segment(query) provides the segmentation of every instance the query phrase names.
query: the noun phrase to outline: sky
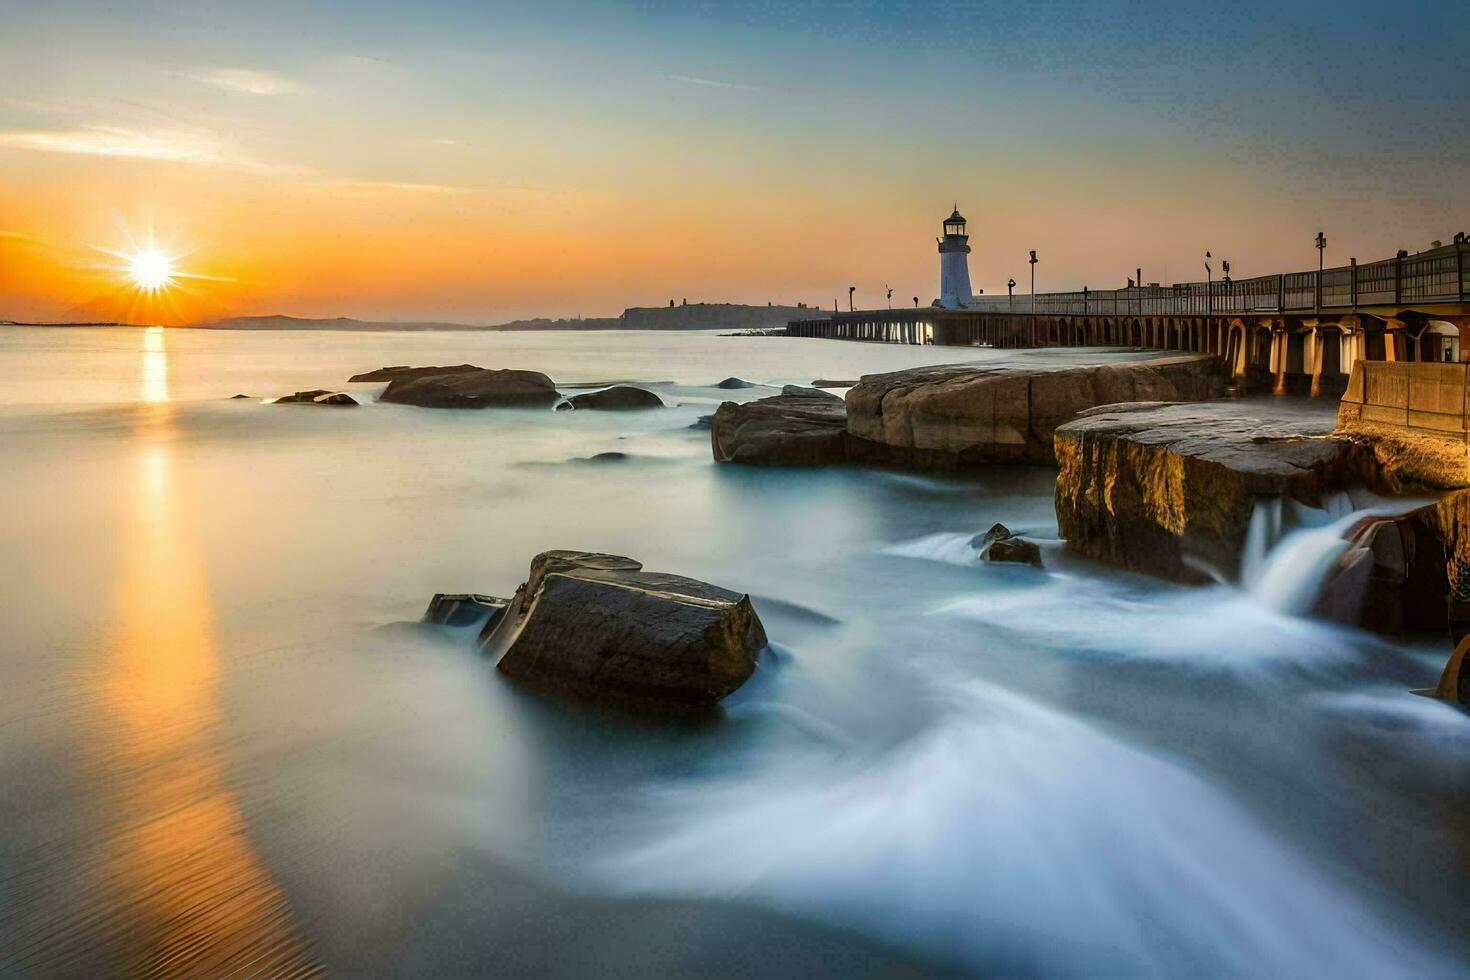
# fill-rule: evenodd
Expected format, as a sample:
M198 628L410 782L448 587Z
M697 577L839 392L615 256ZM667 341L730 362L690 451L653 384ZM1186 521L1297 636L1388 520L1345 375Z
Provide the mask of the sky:
M1231 260L1235 277L1316 267L1315 233L1328 235L1328 264L1385 257L1470 228L1470 3L1303 2L705 3L276 2L0 0L0 319L191 320L259 314L492 322L525 316L614 315L626 306L706 301L830 304L855 284L859 306L937 295L939 224L956 202L970 221L972 281L991 294L1013 275L1027 289L1027 250L1038 250L1037 290L1118 287L1140 266L1147 282L1203 278L1203 251ZM138 296L124 268L151 240L183 273L165 295Z

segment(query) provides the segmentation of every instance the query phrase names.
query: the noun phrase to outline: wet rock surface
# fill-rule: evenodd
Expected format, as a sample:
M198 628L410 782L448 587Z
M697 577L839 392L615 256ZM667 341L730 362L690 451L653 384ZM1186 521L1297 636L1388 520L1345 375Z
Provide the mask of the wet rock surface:
M1094 351L1038 350L975 364L940 365L866 376L846 395L851 454L855 460L924 469L961 470L992 462L1047 463L1055 461L1053 435L1057 427L1096 406L1123 402L1210 399L1223 393L1223 373L1218 359L1200 354L1111 354Z
M1039 567L1043 564L1039 545L1035 542L1015 534L1003 524L996 523L982 535L977 535L971 542L972 546L976 547L982 560L991 562L1014 563L1030 565Z
M483 623L493 626L509 605L509 600L481 594L436 594L431 601L423 617L423 622L441 625L465 626Z
M1236 574L1256 497L1282 495L1319 507L1325 493L1368 482L1372 458L1351 440L1333 436L1333 405L1272 399L1233 399L1185 404L1137 403L1096 408L1055 430L1055 451L1059 468L1055 499L1059 531L1071 549L1091 557L1181 582L1204 582L1214 573L1230 577Z
M714 387L727 390L742 389L756 387L755 383L735 377L728 377L717 383Z
M485 369L469 364L462 364L453 366L426 366L422 367L400 366L390 366L352 376L348 382L364 382L403 381L438 375L475 372Z
M273 400L270 404L304 404L338 406L355 406L359 404L350 394L324 389L310 389L279 397Z
M748 596L687 577L644 570L638 561L621 556L571 551L549 551L537 556L504 617L489 623L479 636L484 652L498 658L497 669L529 687L567 697L631 710L661 714L695 714L707 711L749 678L768 639Z
M566 404L577 410L639 410L665 407L665 404L657 394L635 386L619 385L598 391L579 394L568 399Z
M715 461L763 465L792 465L805 466L847 462L846 410L842 399L817 389L788 386L780 394L746 403L724 402L715 413L710 427L712 451Z
M550 378L539 372L519 370L457 369L447 373L421 375L393 380L378 399L383 402L438 408L475 408L550 405L559 400L560 396Z

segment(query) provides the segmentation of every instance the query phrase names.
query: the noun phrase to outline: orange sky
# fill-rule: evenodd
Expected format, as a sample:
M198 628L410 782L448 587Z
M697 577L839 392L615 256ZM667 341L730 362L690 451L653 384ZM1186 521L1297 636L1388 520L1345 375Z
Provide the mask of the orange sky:
M261 313L492 322L526 315L604 315L672 299L829 304L856 284L858 304L881 305L884 285L928 303L938 286L934 237L954 201L970 217L972 280L988 292L1003 291L1007 275L1027 283L1026 250L1039 250L1038 288L1117 287L1140 265L1151 282L1200 278L1204 249L1231 260L1237 277L1316 266L1313 236L1327 231L1329 264L1424 248L1469 224L1470 155L1445 119L1464 106L1463 86L1405 77L1415 96L1390 88L1392 79L1292 66L1279 58L1320 20L1282 12L1215 23L1230 59L1192 48L1189 72L1088 6L1071 34L1016 12L973 20L957 41L940 24L877 4L839 31L805 11L679 15L552 3L535 15L436 0L409 15L399 4L299 7L264 0L248 18L233 5L67 2L18 12L0 44L9 73L0 108L0 319L129 318L166 323ZM150 230L193 278L168 291L168 304L139 303L111 255ZM1153 41L1193 42L1194 21L1163 7L1150 19ZM1416 45L1452 44L1455 31L1422 23ZM1442 62L1420 52L1420 76Z

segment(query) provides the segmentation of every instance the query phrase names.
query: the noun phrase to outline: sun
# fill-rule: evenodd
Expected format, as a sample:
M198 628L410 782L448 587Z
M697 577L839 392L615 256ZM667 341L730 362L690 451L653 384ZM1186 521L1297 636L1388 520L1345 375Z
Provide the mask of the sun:
M173 284L175 274L174 261L172 257L155 247L149 247L138 251L127 258L127 274L135 286L144 291L157 292Z

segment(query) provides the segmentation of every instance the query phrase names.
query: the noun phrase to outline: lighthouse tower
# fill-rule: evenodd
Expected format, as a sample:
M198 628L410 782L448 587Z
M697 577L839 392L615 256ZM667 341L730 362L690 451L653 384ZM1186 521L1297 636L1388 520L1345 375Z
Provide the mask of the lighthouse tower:
M966 220L959 212L956 205L952 213L943 223L944 237L938 240L938 249L941 259L940 296L935 305L954 309L963 308L973 300L968 269L968 255L971 251L966 232Z

